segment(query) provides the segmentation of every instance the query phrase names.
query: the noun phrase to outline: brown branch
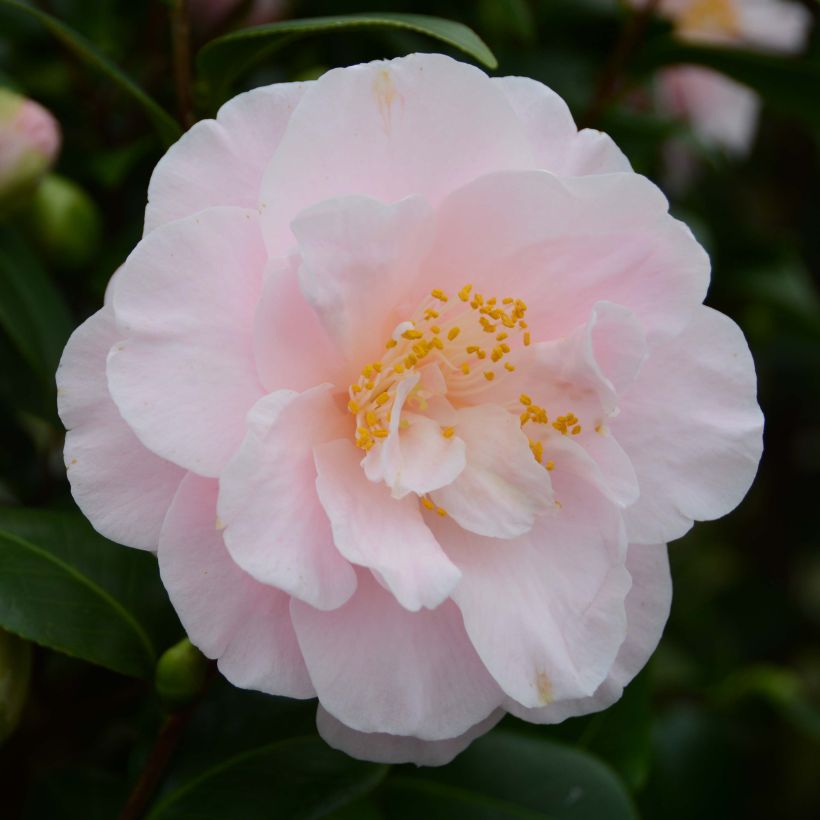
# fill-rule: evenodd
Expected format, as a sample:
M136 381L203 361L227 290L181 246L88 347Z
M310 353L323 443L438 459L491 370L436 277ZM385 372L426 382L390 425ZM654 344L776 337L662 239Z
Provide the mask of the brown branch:
M193 103L191 57L191 37L188 0L171 0L170 9L171 32L174 74L179 116L180 121L184 128L189 128L195 123Z
M643 7L633 12L624 26L599 80L595 94L586 114L582 119L583 127L596 127L608 105L617 95L624 72L632 56L640 45L646 32L648 25L659 5L661 0L647 0Z

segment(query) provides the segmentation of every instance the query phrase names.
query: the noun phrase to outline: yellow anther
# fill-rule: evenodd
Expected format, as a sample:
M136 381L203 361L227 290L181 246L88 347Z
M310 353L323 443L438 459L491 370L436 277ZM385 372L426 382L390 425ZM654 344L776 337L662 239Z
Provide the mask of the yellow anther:
M385 348L389 350L397 346L398 342L394 339L391 338L387 343L386 342Z
M515 327L515 320L505 314L500 317L503 325L508 328L511 329Z
M440 289L435 289L431 291L431 296L436 299L443 302L448 302L448 297L446 293Z
M358 393L362 391L363 387L359 384L355 383L351 385L351 389L354 393Z
M463 362L460 367L461 371L464 375L469 375L470 371L469 365L467 362Z
M523 342L525 346L529 346L531 342L531 339L529 331L528 331L523 334Z
M417 362L417 358L412 354L408 354L403 361L404 365L408 368L413 367Z
M434 319L439 317L439 312L431 308L426 308L424 315L425 320L429 320Z
M421 496L420 500L424 507L429 510L435 510L435 505L430 499L425 496Z
M602 434L603 432L603 426L602 422L600 422L596 424L595 428L594 428L596 433Z
M448 332L447 336L448 340L452 341L459 335L460 331L460 327L452 327Z
M582 427L579 425L577 425L572 428L571 432L573 436L577 436L578 435L582 432Z
M503 352L499 348L495 348L491 353L491 359L493 362L497 362L504 356Z
M445 517L447 514L446 510L440 507L439 506L436 510L437 514L442 517Z
M380 395L376 397L375 401L377 405L382 406L387 403L390 399L389 393L385 392L380 394Z
M467 284L457 293L461 301L466 302L469 300L469 296L472 289L472 284Z
M510 351L510 347L507 343L503 343L499 346L502 352L505 353L509 353Z
M415 340L423 337L423 333L415 329L408 329L401 334L404 339L411 340Z
M543 455L543 443L540 441L536 441L530 440L530 448L536 461L540 463Z
M552 471L553 470L555 466L555 462L551 460L548 460L545 465L545 466L548 471Z
M490 306L494 306L497 302L496 296L491 298L489 298L486 302L486 304Z
M374 362L372 366L376 373L381 373L383 369L383 363L381 362Z
M455 428L451 426L443 427L441 431L444 438L448 439L453 437L455 432Z
M479 359L485 359L487 354L486 353L483 349L479 349L476 354Z
M358 403L352 399L348 403L347 407L350 412L354 414L358 413L360 410Z
M518 326L522 329L526 329L528 328L528 324L523 319L518 322Z
M375 386L373 381L367 381L365 384L365 388L368 390L372 390Z
M492 371L484 371L484 376L487 381L492 381L495 377L495 373Z
M444 345L439 337L435 337L429 342L432 346L439 350L444 350Z
M519 398L520 403L525 406L530 406L532 403L532 399L529 395L522 393Z
M433 325L430 327L430 331L434 334L438 334L441 332L441 328L437 325Z
M413 351L419 360L423 358L429 353L430 347L426 342L422 341L411 346Z
M402 363L398 363L393 366L393 370L396 374L400 374L404 372L405 368L403 364Z
M480 349L480 347L476 345L468 345L466 348L466 352L469 354L477 353Z
M389 435L388 431L380 428L371 431L373 436L377 438L385 438Z
M368 364L363 368L362 372L362 376L369 379L377 372L372 365Z
M496 336L496 340L500 342L501 341L503 341L508 338L508 334L507 333L502 331Z
M522 427L530 418L529 413L525 411L520 414L520 421Z
M505 369L509 372L514 372L516 368L510 362L506 362L504 365Z
M366 416L365 414L365 419L368 425L372 427L378 423L378 418L373 411L367 411Z
M506 298L502 299L502 304L509 305L507 304L512 304L514 300L510 297L504 297Z

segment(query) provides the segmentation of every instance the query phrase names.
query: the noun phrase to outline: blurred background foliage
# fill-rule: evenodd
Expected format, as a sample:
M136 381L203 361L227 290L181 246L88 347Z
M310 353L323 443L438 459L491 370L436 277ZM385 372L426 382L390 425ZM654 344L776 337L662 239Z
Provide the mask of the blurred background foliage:
M615 58L634 19L627 5L601 0L381 0L379 11L434 15L463 23L479 34L498 60L498 74L524 74L550 85L566 99L578 121L609 131L639 171L665 187L675 213L691 225L712 256L714 273L708 302L738 320L748 337L758 366L767 446L757 483L738 511L720 522L701 525L671 548L675 594L671 618L657 655L615 708L554 727L531 727L510 719L446 768L432 771L360 764L328 749L314 735L312 706L233 690L211 670L153 681L157 658L182 637L150 556L115 547L92 532L73 507L64 473L52 375L70 330L100 306L108 279L139 238L148 178L174 131L177 112L169 15L178 2L44 0L33 5L62 21L100 52L91 62L78 42L7 3L0 3L0 84L36 99L56 115L64 134L57 167L28 201L0 220L0 622L0 807L1 817L106 819L118 816L156 743L180 744L166 766L148 815L152 818L454 818L812 818L820 816L820 514L820 67L819 4L805 0L814 17L814 34L801 57L773 58L717 51L699 58L753 84L763 97L763 116L750 156L735 159L699 142L686 125L653 111L648 90L659 67L698 56L670 38L668 24L653 20L623 59ZM193 83L193 103L200 116L212 113L221 94L272 82L315 77L328 68L420 50L458 51L409 28L352 28L303 38L280 37L228 88L218 60ZM362 13L357 0L293 0L286 9L289 19ZM108 64L117 66L172 116L149 112L121 77L112 82ZM203 679L209 678L206 695L192 708L164 696ZM214 28L194 24L192 53L240 19L237 13ZM669 140L686 147L687 164L670 168ZM480 45L467 37L466 47L481 59Z

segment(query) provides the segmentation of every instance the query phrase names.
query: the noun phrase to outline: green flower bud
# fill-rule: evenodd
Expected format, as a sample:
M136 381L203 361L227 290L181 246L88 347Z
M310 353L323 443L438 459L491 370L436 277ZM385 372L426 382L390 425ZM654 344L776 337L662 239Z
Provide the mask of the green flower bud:
M208 661L203 654L185 638L177 644L165 651L158 661L155 674L155 686L160 697L168 707L175 709L188 705L204 691L208 668Z

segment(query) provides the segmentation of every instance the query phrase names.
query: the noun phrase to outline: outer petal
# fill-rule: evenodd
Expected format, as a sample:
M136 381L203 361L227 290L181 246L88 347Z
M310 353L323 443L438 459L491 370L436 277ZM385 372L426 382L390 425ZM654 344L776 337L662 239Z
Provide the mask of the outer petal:
M165 155L156 166L149 186L145 222L146 233L165 223L186 217L206 208L227 205L255 209L259 206L259 192L264 171L274 154L293 111L310 83L283 83L257 89L238 95L221 107L215 120L203 120L194 125Z
M346 385L349 380L349 367L340 351L332 342L315 311L306 301L298 282L298 255L289 258L271 260L268 266L260 301L257 307L254 329L254 346L259 378L267 391L289 389L301 392L319 383L328 382L341 386Z
M358 370L370 359L382 355L385 343L398 323L410 316L418 305L407 302L406 295L417 275L419 263L429 248L433 232L431 207L420 197L411 197L390 205L364 197L346 197L324 202L301 213L290 226L298 242L302 260L299 272L300 284L306 300L315 310L334 345Z
M505 712L498 710L460 736L446 740L426 741L419 738L381 733L367 733L354 731L337 720L320 705L317 711L317 727L320 734L330 746L356 758L390 764L413 763L419 766L441 766L450 762L476 739L491 729L503 718Z
M440 543L464 574L452 597L463 613L466 630L481 659L506 693L526 707L542 706L552 701L592 695L607 675L627 632L624 603L631 581L624 564L621 518L616 508L590 485L571 475L568 469L554 470L553 481L561 507L557 515L541 517L527 536L504 542L472 536L446 519L430 524Z
M743 499L755 475L762 450L763 418L756 401L756 381L753 361L741 331L728 317L702 306L684 332L655 352L645 364L637 381L623 397L621 414L611 422L611 430L633 461L641 489L640 499L625 513L630 541L649 544L678 538L690 528L694 520L711 520L728 513Z
M450 739L464 733L495 710L503 696L468 641L458 609L449 600L436 609L409 613L368 574L360 572L357 594L339 610L326 614L295 600L292 606L293 620L310 675L324 708L340 722L357 731L409 735L428 740Z
M541 83L526 77L500 77L491 80L505 95L524 126L532 147L538 167L559 175L570 176L579 176L619 171L632 171L628 160L607 134L591 129L578 131L568 107L562 98L549 88Z
M341 605L353 594L356 586L355 572L334 546L330 526L316 493L316 470L313 457L313 446L349 433L344 416L333 403L328 386L321 386L300 394L281 390L262 399L248 415L248 433L239 450L221 475L218 510L228 551L237 564L259 581L277 587L322 609L332 609Z
M262 196L266 233L272 248L288 240L292 216L311 204L342 195L361 194L390 202L419 193L434 205L449 191L492 169L532 167L532 153L521 125L502 93L477 69L438 54L414 54L404 58L334 70L325 74L306 92L264 177Z
M349 439L341 439L315 447L318 495L331 524L334 541L341 554L351 562L370 568L387 586L402 606L415 612L422 607L435 608L447 598L462 575L447 557L422 519L417 498L412 495L399 500L392 499L386 486L368 481L361 468L361 454Z
M439 207L437 237L425 267L436 272L438 282L463 283L466 275L478 290L488 293L522 298L528 305L527 318L534 340L561 337L586 322L593 305L605 299L632 310L644 328L650 343L679 333L703 299L709 279L709 259L686 226L669 216L667 202L657 187L638 174L608 174L562 179L541 171L513 172L486 175L455 192ZM504 294L498 294L499 281L504 281Z
M666 545L630 545L627 556L627 567L632 578L632 586L626 598L627 634L608 676L592 697L559 701L538 709L527 709L512 701L504 705L511 713L527 721L538 723L557 723L567 718L599 711L610 706L620 698L625 687L645 665L659 643L671 606L672 586Z
M537 515L553 510L554 502L549 474L533 457L526 437L522 432L518 418L497 405L486 404L459 410L455 426L456 435L466 443L467 462L464 470L452 483L433 492L432 497L460 526L473 533L496 538L514 538L530 530Z
M198 474L216 477L243 438L245 415L262 393L254 361L252 329L266 258L255 212L228 208L212 209L153 231L140 242L119 272L113 294L113 307L122 340L112 350L107 364L111 394L124 418L147 447L169 460Z
M182 483L169 512L160 537L159 560L162 579L190 640L209 657L218 659L219 668L228 680L240 687L257 689L273 694L307 699L315 694L297 643L289 612L289 598L286 594L257 582L235 565L228 554L216 525L217 482L189 474Z
M63 354L56 376L59 413L67 429L64 455L74 500L100 533L117 542L144 549L156 550L161 524L185 471L146 450L123 420L109 394L105 374L106 358L111 347L119 338L110 306L105 306L73 332Z

